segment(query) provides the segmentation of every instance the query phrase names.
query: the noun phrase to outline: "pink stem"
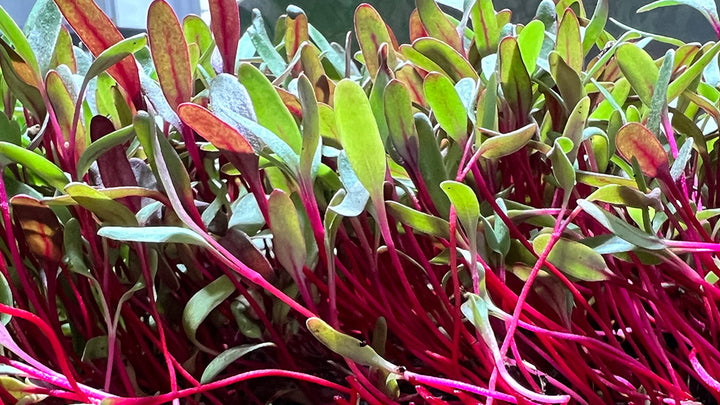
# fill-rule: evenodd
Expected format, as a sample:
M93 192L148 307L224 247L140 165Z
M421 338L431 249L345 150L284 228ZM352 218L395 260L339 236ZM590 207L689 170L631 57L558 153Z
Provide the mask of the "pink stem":
M720 381L719 381L712 377L700 363L697 357L696 349L693 348L689 356L690 362L693 368L697 373L700 378L708 387L712 388L716 392L720 393Z
M209 391L252 379L268 377L285 377L308 382L316 384L347 394L351 393L349 389L340 385L315 376L303 373L277 369L265 369L246 372L221 380L195 387L184 389L176 392L159 395L152 397L118 398L107 401L111 404L124 405L132 405L136 404L149 405L154 405L169 402L174 400Z
M14 308L0 303L0 312L19 318L24 319L33 324L41 330L45 337L47 337L54 352L56 353L58 362L63 373L67 379L74 392L78 393L85 401L89 400L83 390L81 390L71 370L68 359L66 355L65 350L52 329L44 321L34 314L23 310Z
M428 376L407 371L403 373L403 378L413 384L417 383L425 385L448 392L452 393L453 390L458 390L468 392L487 397L491 397L497 400L508 402L514 404L518 403L517 399L513 396L484 388L474 385L458 381L443 378Z

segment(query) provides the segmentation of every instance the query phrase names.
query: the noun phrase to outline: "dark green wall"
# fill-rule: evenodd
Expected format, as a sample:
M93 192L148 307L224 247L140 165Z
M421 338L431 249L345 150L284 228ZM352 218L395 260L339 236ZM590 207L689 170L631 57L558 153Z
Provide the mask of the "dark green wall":
M634 13L637 9L652 0L610 0L611 16L624 23L639 29L676 37L686 42L696 41L703 42L715 39L713 31L707 21L697 12L687 7L676 6L640 14ZM320 29L332 40L341 43L346 32L352 28L352 16L354 8L362 1L352 0L241 0L240 4L244 28L248 25L251 8L260 8L269 24L282 14L288 4L294 4L304 9L308 15L311 23ZM391 26L401 42L406 42L408 35L408 17L414 6L414 0L371 0L367 2L374 6ZM533 17L540 0L495 0L496 9L509 8L513 11L513 22L526 22ZM597 0L585 0L586 7L591 14ZM610 31L616 33L622 31L610 23ZM656 46L657 51L661 48Z

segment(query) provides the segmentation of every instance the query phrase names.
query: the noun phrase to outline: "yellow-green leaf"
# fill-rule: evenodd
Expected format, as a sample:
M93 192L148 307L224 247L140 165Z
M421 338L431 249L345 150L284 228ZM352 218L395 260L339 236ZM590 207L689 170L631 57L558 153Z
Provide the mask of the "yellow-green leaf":
M385 151L369 101L363 89L356 83L348 79L344 79L336 87L334 99L336 121L340 140L348 159L360 182L368 191L373 201L382 198L383 185L386 168Z
M585 281L602 281L608 279L608 271L607 266L602 256L589 247L579 242L561 237L555 243L547 257L547 261L564 273L575 278ZM533 241L533 248L537 254L541 254L548 244L553 235L546 233L537 236Z

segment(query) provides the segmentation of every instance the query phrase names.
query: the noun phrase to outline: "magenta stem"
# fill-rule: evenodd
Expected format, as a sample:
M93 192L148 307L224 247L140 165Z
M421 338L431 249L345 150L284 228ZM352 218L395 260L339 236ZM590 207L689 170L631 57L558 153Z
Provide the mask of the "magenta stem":
M458 390L472 393L486 397L490 397L497 400L508 402L514 404L518 403L517 399L513 396L459 381L436 377L428 376L407 371L403 373L403 378L413 384L417 383L425 385L451 393L455 390Z
M172 393L163 394L152 397L116 398L111 400L111 404L116 405L156 405L197 394L209 391L248 380L267 377L283 377L312 383L332 389L345 394L350 394L350 390L340 385L315 376L303 373L277 369L265 369L246 372L221 380L195 387L185 389Z

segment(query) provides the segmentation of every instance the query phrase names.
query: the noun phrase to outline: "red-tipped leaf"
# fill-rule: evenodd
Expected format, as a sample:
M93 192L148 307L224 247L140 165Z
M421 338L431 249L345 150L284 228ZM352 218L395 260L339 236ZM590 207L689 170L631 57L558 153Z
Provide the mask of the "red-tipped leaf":
M360 48L367 68L372 78L376 76L379 68L378 52L382 43L394 44L387 26L375 8L368 4L364 3L357 7L354 18L354 22L355 30Z
M177 111L177 107L184 102L190 101L193 94L193 84L189 53L186 41L179 21L171 6L164 0L155 0L151 5L148 12L148 30L150 46L158 78L165 97L172 108Z
M116 43L125 39L110 19L98 6L93 0L55 0L62 14L86 46L96 57L106 49ZM143 106L139 74L134 56L129 56L121 62L108 69L108 73L124 88L136 107Z
M650 130L641 124L636 122L631 122L622 127L617 133L615 141L617 150L626 160L631 161L636 158L641 169L644 174L650 177L657 177L659 170L668 170L668 157L667 153L659 141Z
M237 130L218 118L211 112L205 108L199 105L191 103L184 103L179 106L178 113L182 121L189 126L202 137L218 148L237 153L254 153L253 149L247 141Z
M292 59L298 51L302 43L309 40L309 34L308 19L304 12L300 8L290 5L287 9L287 17L285 21L286 25L285 38L285 44L287 59L292 61Z
M418 10L414 9L410 16L409 24L410 42L414 42L415 40L419 38L428 36L428 34L424 27L420 18Z
M209 0L209 6L211 17L211 28L219 51L223 60L223 70L225 73L234 74L238 45L240 37L240 24L239 9L235 0Z

